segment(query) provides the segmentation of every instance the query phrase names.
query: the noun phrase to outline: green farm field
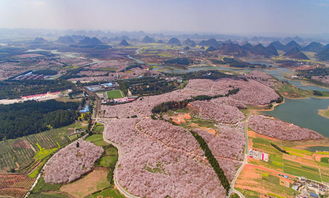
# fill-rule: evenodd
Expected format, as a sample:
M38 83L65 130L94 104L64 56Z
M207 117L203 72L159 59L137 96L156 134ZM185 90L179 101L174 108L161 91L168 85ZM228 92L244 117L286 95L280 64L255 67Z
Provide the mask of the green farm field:
M110 90L112 91L108 91L107 94L109 99L112 99L123 98L124 96L123 92L120 90Z
M300 176L305 177L309 179L321 182L328 182L329 174L329 169L326 163L320 161L316 161L312 156L320 153L317 152L312 152L307 150L294 148L287 145L291 144L287 141L270 140L265 138L256 137L252 137L253 147L255 149L270 154L269 162L259 161L253 161L250 163L257 165L280 171L284 173L290 174L296 176ZM272 146L271 143L276 145L282 149L288 152L289 154L282 153Z

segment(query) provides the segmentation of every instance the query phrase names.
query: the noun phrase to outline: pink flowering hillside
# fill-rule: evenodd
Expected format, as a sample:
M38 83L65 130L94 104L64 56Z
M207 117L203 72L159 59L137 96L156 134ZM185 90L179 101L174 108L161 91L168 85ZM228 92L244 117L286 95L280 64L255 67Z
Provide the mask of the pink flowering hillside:
M194 110L197 111L200 116L205 119L215 120L216 122L221 123L234 124L244 119L244 114L236 107L224 104L218 104L207 101L196 101L189 104L189 108Z
M101 109L105 110L105 117L110 118L127 118L135 115L139 118L145 117L151 115L151 111L155 106L168 101L181 101L193 97L193 96L206 95L212 96L222 94L222 95L227 94L229 91L239 87L240 91L236 94L228 97L225 102L234 103L240 106L247 105L268 105L273 101L279 99L280 97L273 89L261 83L254 80L239 80L226 78L214 81L214 80L199 79L190 80L185 88L171 92L159 95L144 97L133 102L120 105L108 106L103 105ZM217 100L223 100L222 98Z
M261 115L254 115L250 117L249 122L249 127L256 132L260 134L276 138L283 140L303 140L320 139L324 137L312 130L300 127L293 124L269 117Z
M92 170L95 161L100 158L103 152L103 148L86 141L79 141L79 147L77 147L77 143L75 142L69 145L62 149L52 157L44 168L44 178L47 183L66 183L71 182L77 179L82 175Z
M119 150L119 159L117 168L115 170L115 178L122 187L132 194L141 197L155 198L176 197L184 198L199 197L207 197L212 198L225 197L225 191L213 169L205 157L197 142L190 133L181 128L171 125L164 121L145 119L141 120L137 119L113 119L108 121L105 133L106 138L116 144Z
M249 105L267 105L281 97L273 89L255 80L249 80L225 78L218 80L195 79L190 81L185 88L168 93L140 98L134 102L112 106L103 106L105 127L105 138L117 146L119 151L119 158L118 165L115 171L114 178L120 186L130 193L137 196L154 198L177 197L183 198L198 197L225 197L226 191L215 171L208 161L199 143L188 130L171 124L162 120L154 120L150 118L153 108L162 103L172 101L182 101L197 96L205 95L209 96L224 95L234 89L239 89L238 93L225 97L221 97L206 101L194 101L188 105L199 117L216 122L218 129L215 134L205 130L195 130L197 134L203 138L223 171L229 182L233 179L243 160L245 143L244 128L244 114L238 109L245 108Z
M243 109L247 108L247 107L243 101L240 101L232 98L226 97L219 97L221 98L212 99L211 102L220 105L218 104L223 104L232 106L236 107L240 109Z
M276 100L280 98L280 96L271 88L257 81L253 80L240 80L224 79L222 80L221 81L221 86L225 86L229 85L235 87L233 88L238 88L241 90L236 94L229 97L243 102L248 105L267 105Z
M187 86L183 89L159 95L145 97L141 98L136 101L130 103L112 106L101 106L105 111L105 117L112 118L116 117L120 118L124 118L136 115L139 117L151 116L151 111L153 107L159 104L170 101L178 101L187 99L193 96L204 95L209 95L226 94L229 90L233 89L228 86L215 88L210 90L209 87L215 87L216 81L208 80L203 80L197 79L195 80L190 80ZM206 89L200 89L200 85L202 87L204 86L209 88Z
M231 182L234 177L238 168L241 166L244 156L245 139L243 131L243 128L239 127L234 128L226 126L219 126L219 132L215 134L212 134L203 130L193 130L197 133L205 140L213 155L214 155L222 169L223 169L225 174Z
M263 84L271 87L275 85L278 81L274 78L268 74L264 72L255 70L245 75L248 79L252 79L257 81Z

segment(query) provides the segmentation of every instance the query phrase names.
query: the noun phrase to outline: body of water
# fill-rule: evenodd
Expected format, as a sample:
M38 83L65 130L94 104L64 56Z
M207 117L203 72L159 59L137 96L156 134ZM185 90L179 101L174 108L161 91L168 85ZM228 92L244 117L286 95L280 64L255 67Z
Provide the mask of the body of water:
M327 91L329 92L329 88L322 87L314 85L304 85L301 81L297 80L291 80L284 77L285 74L293 74L293 72L291 69L285 68L276 68L274 69L268 69L262 70L265 72L273 76L281 81L287 81L291 84L299 88L307 90Z
M311 129L316 131L329 138L329 119L323 117L317 114L319 109L324 109L328 108L329 104L329 99L308 98L306 99L285 99L285 103L278 106L272 111L263 112L263 114L272 116L284 121L292 123L302 127Z
M249 72L253 70L251 69L245 69L229 67L210 66L205 66L189 67L185 69L181 69L177 67L171 66L160 66L157 68L153 70L157 70L168 69L164 71L165 73L180 74L192 72L208 70L215 70L226 71L230 71L235 72L233 71L242 72Z
M307 128L314 130L327 137L329 137L329 119L323 117L317 114L319 109L327 109L329 105L329 99L308 98L306 99L285 99L285 103L278 106L272 111L268 111L264 112L264 114L272 116L284 121L289 122L302 127ZM293 73L292 69L284 68L274 67L270 69L260 69L269 74L282 81L287 81L297 87L303 89L310 90L329 91L329 88L325 88L318 86L314 85L303 85L300 81L296 81L285 78L284 75ZM255 69L246 69L227 67L217 67L206 66L202 67L193 67L186 69L181 69L173 68L165 72L172 73L184 73L203 70L215 70L213 69L224 71L240 71L247 72Z
M315 147L310 147L306 149L313 152L320 151L329 151L329 147L321 146L313 146Z
M257 69L267 73L273 76L279 80L282 81L286 81L295 86L302 89L308 90L327 91L329 92L329 88L322 87L314 85L306 85L302 84L302 82L298 80L292 80L285 78L286 73L287 74L292 74L295 72L294 71L288 68L284 68L278 67L273 66L271 69ZM158 69L168 69L168 70L164 72L168 73L172 73L179 74L198 71L205 70L213 70L230 71L235 72L233 71L240 72L249 72L256 69L246 68L223 67L206 66L194 67L190 67L186 69L181 69L170 66L162 66L157 68Z

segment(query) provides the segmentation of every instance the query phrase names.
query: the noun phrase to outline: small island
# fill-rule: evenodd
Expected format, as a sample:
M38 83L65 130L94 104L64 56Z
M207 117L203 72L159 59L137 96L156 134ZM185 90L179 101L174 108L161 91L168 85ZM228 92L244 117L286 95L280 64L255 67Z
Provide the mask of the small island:
M318 114L321 116L329 119L329 105L327 109L322 109L318 110Z

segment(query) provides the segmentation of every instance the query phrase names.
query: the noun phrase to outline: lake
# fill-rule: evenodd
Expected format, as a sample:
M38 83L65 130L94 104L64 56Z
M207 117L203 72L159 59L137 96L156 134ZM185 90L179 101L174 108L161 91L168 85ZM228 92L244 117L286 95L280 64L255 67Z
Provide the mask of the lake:
M306 99L285 99L285 103L278 106L272 111L267 111L263 113L277 118L297 125L303 127L311 129L316 131L329 138L329 119L322 117L318 114L318 109L327 109L329 105L329 99L308 98ZM296 81L284 78L285 74L293 73L292 69L284 68L274 67L270 69L259 69L269 74L282 81L287 81L297 87L303 89L310 90L329 91L329 88L325 88L314 85L303 85L300 81ZM205 66L203 67L193 67L186 69L181 69L173 68L167 71L169 73L184 73L203 70L209 70L214 69L224 71L241 71L246 72L254 70L249 68L245 69L228 67L217 67Z
M285 99L285 103L278 106L272 111L263 112L263 114L272 116L282 120L288 122L295 124L299 126L311 129L316 131L329 138L329 119L323 117L317 114L319 109L324 109L328 108L329 104L329 99L308 98L306 99Z

